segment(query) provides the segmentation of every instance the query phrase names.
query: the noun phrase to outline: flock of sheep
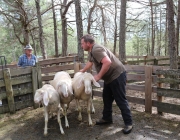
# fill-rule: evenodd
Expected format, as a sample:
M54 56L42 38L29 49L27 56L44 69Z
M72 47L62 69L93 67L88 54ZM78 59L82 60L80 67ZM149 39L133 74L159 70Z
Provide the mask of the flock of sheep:
M47 133L48 118L50 118L53 112L57 113L57 118L59 125L61 134L64 134L64 130L63 130L60 117L60 113L62 112L65 117L65 127L69 129L69 125L67 117L67 112L70 103L74 98L76 101L77 108L79 112L78 119L80 121L82 120L81 109L80 105L79 100L82 100L87 101L87 105L88 121L90 126L92 126L91 113L95 113L95 110L92 101L92 84L97 87L100 87L99 83L96 82L92 74L88 73L77 72L74 76L73 80L68 73L64 71L62 71L56 73L53 80L48 84L43 85L43 87L37 90L34 96L34 102L39 104L42 103L44 107L45 118L45 122L44 135L47 135L48 131Z

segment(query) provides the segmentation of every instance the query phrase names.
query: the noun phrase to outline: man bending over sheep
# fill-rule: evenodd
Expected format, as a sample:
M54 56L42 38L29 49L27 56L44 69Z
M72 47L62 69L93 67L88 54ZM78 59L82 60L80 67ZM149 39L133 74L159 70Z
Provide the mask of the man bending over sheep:
M88 70L88 69L92 67L93 63L94 63L96 69L98 73L98 74L94 76L95 80L98 81L101 79L105 80L104 81L103 96L104 107L103 112L103 116L100 120L96 122L96 125L110 124L113 122L112 119L112 104L115 99L116 103L120 109L122 114L123 119L125 124L123 131L124 134L129 134L131 131L133 127L132 126L132 118L131 113L126 96L125 85L126 87L126 71L124 66L116 57L113 53L103 46L101 45L95 44L94 38L91 35L87 34L88 35L84 35L81 39L81 45L84 50L89 52L89 60L84 68L79 71L84 72Z

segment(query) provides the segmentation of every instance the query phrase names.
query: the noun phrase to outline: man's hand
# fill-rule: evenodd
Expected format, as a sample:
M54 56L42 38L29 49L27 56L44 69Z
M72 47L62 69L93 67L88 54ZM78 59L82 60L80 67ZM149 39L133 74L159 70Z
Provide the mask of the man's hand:
M85 72L84 69L80 69L82 70L79 70L79 72L83 72L84 73Z
M95 81L98 81L102 78L98 76L100 75L95 75L94 77Z

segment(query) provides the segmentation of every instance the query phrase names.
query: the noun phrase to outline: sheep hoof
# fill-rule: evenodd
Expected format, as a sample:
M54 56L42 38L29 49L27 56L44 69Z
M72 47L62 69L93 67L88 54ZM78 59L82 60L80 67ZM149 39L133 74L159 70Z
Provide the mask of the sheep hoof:
M93 126L93 124L91 123L89 123L89 126Z
M81 121L82 121L82 117L78 117L78 120Z
M47 136L47 132L46 133L45 131L44 136Z
M66 133L62 132L60 133L63 135Z
M69 128L69 125L64 126L67 128Z
M95 111L90 112L93 114L95 114Z

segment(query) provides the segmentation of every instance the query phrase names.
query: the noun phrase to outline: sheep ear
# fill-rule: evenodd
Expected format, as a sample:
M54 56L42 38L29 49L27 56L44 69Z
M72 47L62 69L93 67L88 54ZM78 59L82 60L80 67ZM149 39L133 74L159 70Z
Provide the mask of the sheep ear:
M78 84L77 89L78 89L82 86L83 82L83 78L81 77Z
M97 83L93 77L92 81L94 85L94 86L99 87L100 87L100 84L98 82Z
M48 106L49 100L48 94L45 90L43 97L43 102L45 106Z

